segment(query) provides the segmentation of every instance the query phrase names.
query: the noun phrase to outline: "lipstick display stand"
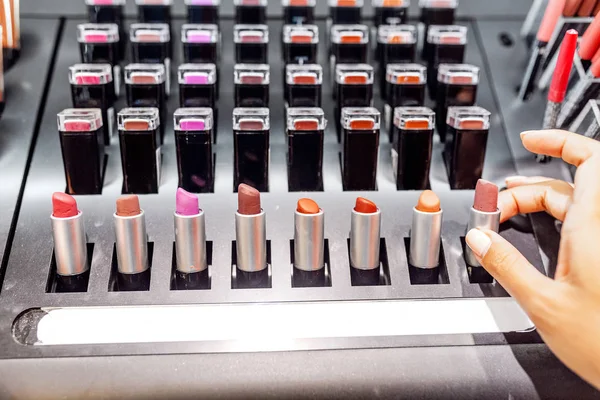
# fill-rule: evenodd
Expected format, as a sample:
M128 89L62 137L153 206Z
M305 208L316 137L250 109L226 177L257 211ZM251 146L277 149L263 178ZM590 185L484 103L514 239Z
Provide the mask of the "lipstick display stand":
M391 144L382 128L376 192L344 192L340 162L341 145L336 137L330 72L324 71L323 106L328 123L324 138L323 192L292 192L288 186L280 40L272 40L269 45L271 114L269 192L262 194L262 206L267 215L268 283L264 288L240 288L236 281L234 217L238 195L232 190L234 177L232 119L234 89L232 84L234 51L232 18L221 18L222 50L218 130L213 148L216 156L214 192L200 194L200 207L205 211L209 269L206 284L197 290L183 290L175 283L173 215L178 180L172 114L179 105L178 85L172 85L162 153L162 175L158 194L140 195L140 202L146 216L151 270L148 290L123 292L115 284L115 239L113 221L115 201L122 193L122 176L118 137L106 149L106 171L101 195L75 196L84 215L91 266L86 293L55 293L50 194L66 189L55 114L71 106L67 68L79 61L75 27L84 20L66 19L63 24L45 108L39 118L39 128L9 258L4 260L5 275L0 294L0 369L3 359L35 359L42 364L65 357L69 360L129 359L148 354L146 369L173 362L173 354L211 370L205 357L211 357L215 371L186 388L212 386L205 393L260 395L266 393L245 376L248 386L230 391L225 365L236 362L268 364L271 376L291 376L291 364L302 365L300 350L329 350L331 364L317 367L327 376L338 362L342 371L349 352L369 351L374 357L394 358L402 363L425 357L452 370L454 361L472 364L472 370L456 375L458 396L503 397L515 390L523 396L533 395L536 389L510 353L538 352L539 369L548 365L550 375L582 387L583 398L589 389L550 356L530 321L504 289L480 271L469 271L464 260L464 238L474 191L450 189L442 155L443 146L436 134L431 169L431 188L439 195L444 212L440 266L436 278L424 277L407 263L412 212L421 192L397 190L392 167ZM510 65L513 48L503 47L499 35L507 30L516 44L521 22L459 20L469 31L465 62L481 67L477 104L492 113L483 178L502 186L506 176L521 174L544 175L571 179L566 166L558 160L541 166L520 145L518 132L539 127L545 102L540 94L525 105L517 104L515 90L521 70ZM195 340L123 341L103 344L97 341L61 344L44 343L37 322L53 310L81 307L83 311L98 307L123 311L122 305L134 312L152 312L162 306L173 306L173 312L184 320L197 320L201 323ZM327 286L319 287L296 287L293 283L294 212L298 198L311 196L325 212L325 266ZM353 286L348 254L350 215L356 196L364 196L377 204L382 212L380 286ZM547 231L551 218L535 215L531 220L523 216L502 225L500 233L521 251L541 272L552 274L558 247L559 233ZM50 64L46 48L29 61L23 51L20 74L32 84L43 79L31 67ZM184 19L173 20L172 79L183 60L179 34ZM326 22L319 18L319 63L327 67ZM0 127L10 122L19 99L9 99ZM55 32L58 22L36 21L38 33ZM283 22L275 18L268 23L272 38L277 38ZM398 366L382 361L388 369L419 369L425 375L430 367ZM427 385L442 390L444 378L427 377ZM229 329L219 334L207 328L225 322ZM486 387L485 377L502 364L502 369ZM375 85L375 107L383 111L383 101ZM264 338L248 340L248 331L264 332ZM414 392L414 398L437 392L424 389ZM296 388L311 387L311 379L291 386ZM281 336L268 332L274 327L284 326ZM117 111L125 107L123 95L114 106ZM293 394L287 386L279 394ZM303 332L292 332L296 322ZM247 324L249 313L253 313L252 325ZM510 382L527 382L524 388ZM474 392L473 385L484 385ZM222 384L222 391L211 391Z

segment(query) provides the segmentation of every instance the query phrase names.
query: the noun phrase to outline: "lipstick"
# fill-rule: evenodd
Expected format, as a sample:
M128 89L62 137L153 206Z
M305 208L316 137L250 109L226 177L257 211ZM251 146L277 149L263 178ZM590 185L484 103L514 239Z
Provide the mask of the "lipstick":
M426 107L397 107L394 113L394 138L392 150L392 163L396 180L397 190L423 190L429 188L429 173L431 164L435 118L434 112Z
M78 108L99 108L102 113L102 120L104 124L104 144L109 145L114 134L115 122L114 100L115 96L113 78L113 71L110 64L75 64L69 68L69 80L71 87L71 92L73 107Z
M127 0L85 0L88 12L88 19L90 23L102 24L113 23L119 26L119 37L124 39L120 41L119 50L119 57L121 60L125 58L126 41L124 40L126 36L124 28L125 26L124 8Z
M386 95L386 69L389 64L398 64L413 63L415 59L417 36L415 27L410 25L382 25L378 27L377 36L377 50L379 65L379 73L380 91L384 100Z
M454 24L455 18L455 12L458 6L458 0L419 0L419 7L421 12L420 16L420 20L426 27L425 31L427 34L427 28L431 25L450 25Z
M259 64L268 64L268 54L269 34L268 25L246 25L234 25L235 59L236 63Z
M163 64L130 64L125 67L125 81L127 104L130 107L153 107L158 108L161 122L165 120L167 111L166 105L165 68ZM162 123L160 128L160 143L162 144L164 137L164 127Z
M104 142L103 123L101 110L97 108L66 109L57 114L57 118L63 162L68 194L100 194L102 190L104 166Z
M260 192L254 188L245 184L240 184L238 188L238 209L235 215L236 239L236 286L239 288L261 288L270 286L269 281L269 274L267 262L266 221L266 214L261 207Z
M372 6L374 10L373 24L376 28L382 25L398 25L406 23L407 19L408 11L410 4L410 0L372 0Z
M289 107L321 107L322 97L323 69L319 64L308 64L302 65L288 64L286 67L286 77L285 98Z
M553 77L548 95L548 100L544 115L543 124L543 129L554 129L558 127L557 122L559 114L561 110L562 104L565 98L570 77L575 53L577 47L578 31L571 29L565 35L559 52L557 65L554 70ZM536 155L536 161L543 163L549 162L551 157L544 155Z
M600 16L596 16L590 25L588 26L580 40L578 53L579 57L582 61L583 67L587 71L591 65L592 60L594 56L600 47Z
M203 210L199 209L198 202L198 196L188 192L181 188L178 188L176 194L176 210L174 214L175 247L176 267L176 283L179 290L209 289L209 279L206 247L205 214Z
M19 0L3 0L0 4L0 14L2 17L2 31L0 32L2 39L2 60L3 70L7 70L16 62L20 55L21 48L20 37L20 23Z
M180 89L180 107L206 107L215 108L217 95L216 90L217 76L215 64L181 64L178 69L178 81Z
M600 58L593 62L586 75L581 77L577 83L569 92L561 108L557 122L557 127L564 129L568 129L581 113L590 100L596 100L600 93Z
M498 208L498 187L491 182L481 179L477 183L475 191L475 196L473 205L470 210L467 231L468 232L472 229L484 229L498 232L499 228L501 211ZM469 246L465 246L465 260L468 265L472 267L480 267L482 266L476 258Z
M181 32L181 37L183 48L184 61L187 63L211 63L216 65L219 60L219 41L220 35L218 26L214 24L183 24Z
M455 25L441 26L436 25L429 28L427 38L427 53L425 58L428 66L428 81L429 95L432 100L436 98L438 66L443 63L450 64L463 63L467 41L467 27Z
M336 67L336 74L335 85L337 94L336 99L335 110L336 129L339 139L340 131L340 122L341 112L344 107L371 107L373 103L373 78L374 74L373 67L368 64L338 64Z
M267 192L269 189L269 157L270 129L269 108L234 108L233 113L234 155L234 188L243 183L251 186L262 192Z
M393 126L394 111L396 107L415 107L424 105L427 76L427 72L426 67L419 64L388 64L386 71L386 102L384 106L384 121L389 137L391 143L393 140Z
M270 68L268 64L236 64L234 67L234 91L235 107L269 107Z
M380 244L381 212L374 202L361 197L359 197L351 214L351 225L349 242L350 250L351 281L353 286L365 286L378 285L380 281Z
M212 147L213 139L213 112L211 108L178 108L174 114L174 125L179 185L183 189L196 193L209 193L213 191L214 185L214 159Z
M187 8L187 22L191 24L214 24L219 25L220 21L219 9L221 1L219 0L183 0Z
M364 5L364 0L328 0L329 14L328 25L330 26L334 24L359 24L361 21L361 11Z
M314 64L318 62L318 55L319 33L317 25L284 25L283 30L283 59L285 64Z
M528 99L535 89L535 83L543 60L546 55L547 46L552 37L555 28L561 16L565 6L566 0L549 0L549 1L539 28L527 68L519 91L518 98L524 101Z
M138 10L138 18L140 23L164 23L170 25L172 16L171 13L172 0L135 0Z
M123 193L131 193L142 194L157 193L160 184L161 152L159 127L161 123L158 110L154 108L124 108L118 114L119 137L123 178Z
M413 209L413 213L412 226L410 236L411 241L410 245L409 262L411 266L423 269L431 269L439 267L439 259L442 219L443 214L438 196L430 190L426 190L420 196L417 204Z
M352 25L333 25L331 28L330 71L335 73L336 64L346 63L351 64L368 63L369 41L369 28L365 25L356 24Z
M455 106L471 106L475 104L477 95L477 91L479 80L479 67L468 64L439 64L437 80L438 82L436 106L437 131L443 143L446 137L446 120L448 107Z
M282 0L283 13L284 19L284 24L310 24L314 23L315 17L315 12L316 0Z
M266 16L267 0L234 0L233 2L235 9L235 24L266 24Z
M54 257L56 268L56 292L83 292L87 291L89 276L89 268L86 238L82 212L78 210L76 200L71 196L65 193L55 192L52 196L52 213L51 218L54 247Z
M325 286L324 235L324 212L313 199L303 198L298 201L294 217L294 258L293 287L320 287Z
M145 216L144 212L140 207L138 195L126 195L117 199L116 204L116 211L113 216L115 228L116 247L117 263L118 271L116 283L118 291L145 291L149 290L150 280L150 268L148 254L148 248Z
M450 185L453 190L471 189L475 188L477 181L481 178L483 170L490 122L490 112L480 107L471 106L469 107L450 107L448 111L447 124L447 137L444 150L444 157ZM466 153L470 156L465 157Z
M376 182L380 126L380 114L377 109L369 107L349 108L342 108L341 122L343 130L342 139L342 173L344 191L377 190Z
M290 191L323 191L322 169L323 163L324 134L327 122L324 116L324 111L320 108L289 108L287 114L288 173L288 186Z
M165 85L167 97L170 93L170 67L171 63L170 54L171 40L170 36L169 25L160 23L144 24L136 24L130 25L130 38L132 53L132 59L134 63L155 64L164 64L165 68Z

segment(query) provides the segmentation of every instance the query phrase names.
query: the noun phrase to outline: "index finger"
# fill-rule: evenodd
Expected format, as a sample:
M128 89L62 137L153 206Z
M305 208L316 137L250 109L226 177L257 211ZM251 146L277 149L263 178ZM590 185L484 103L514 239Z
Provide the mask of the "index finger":
M561 158L568 163L578 167L595 154L600 156L600 143L593 139L585 137L581 135L561 130L540 130L538 131L527 131L521 133L521 139L525 148L530 151L536 153Z

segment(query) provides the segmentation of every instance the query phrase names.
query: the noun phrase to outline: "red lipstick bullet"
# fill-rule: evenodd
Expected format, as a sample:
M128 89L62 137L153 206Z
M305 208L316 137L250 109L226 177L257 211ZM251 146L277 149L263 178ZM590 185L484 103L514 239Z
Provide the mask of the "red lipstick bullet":
M355 207L352 211L351 218L350 243L350 263L353 270L353 285L357 286L368 285L377 285L379 281L380 269L380 240L381 212L374 202L360 197L357 198Z

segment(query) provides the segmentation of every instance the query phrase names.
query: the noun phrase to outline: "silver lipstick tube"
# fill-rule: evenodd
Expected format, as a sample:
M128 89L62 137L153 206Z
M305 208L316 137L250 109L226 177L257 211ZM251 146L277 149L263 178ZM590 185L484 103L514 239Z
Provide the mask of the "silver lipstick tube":
M242 271L247 272L256 272L261 271L267 268L266 233L266 213L262 210L260 214L252 215L245 215L237 212L235 217L236 235L237 268Z
M294 266L298 269L304 271L316 271L324 268L324 213L321 209L318 214L304 214L297 211L295 213L294 252Z
M90 268L87 262L87 246L82 213L80 211L76 216L67 218L57 218L51 215L51 220L56 262L57 274L63 276L72 276L82 274Z
M441 232L443 211L433 212L423 212L416 209L416 206L413 210L412 226L410 236L410 244L409 261L411 266L424 269L432 269L438 267L439 263L439 256L441 240Z
M491 230L498 233L500 222L500 217L501 213L499 209L495 212L484 212L477 210L471 207L469 221L467 228L467 233L472 229L482 229ZM467 264L473 267L480 267L482 266L477 260L474 254L468 245L465 245L465 257Z
M176 257L176 267L177 271L188 274L203 271L207 269L205 221L205 215L203 210L198 215L186 216L174 213L175 243Z
M378 268L380 264L380 244L381 212L379 209L374 213L368 214L357 212L353 208L351 216L350 247L350 262L352 267L361 270L372 270Z
M140 214L135 216L120 216L115 213L114 218L116 240L116 244L118 267L118 271L123 274L137 274L146 271L149 267L148 260L146 224L144 211L142 210Z

